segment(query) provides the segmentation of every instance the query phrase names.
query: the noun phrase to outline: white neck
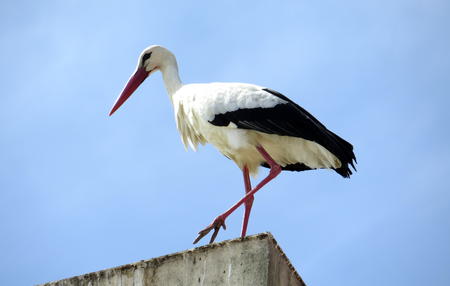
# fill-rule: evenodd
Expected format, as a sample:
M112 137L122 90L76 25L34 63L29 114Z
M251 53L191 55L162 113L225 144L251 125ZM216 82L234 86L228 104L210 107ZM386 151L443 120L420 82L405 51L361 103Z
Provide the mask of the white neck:
M166 65L161 66L160 70L161 70L165 86L168 93L171 98L180 87L181 89L182 83L179 76L177 64L175 59L172 61L168 61Z

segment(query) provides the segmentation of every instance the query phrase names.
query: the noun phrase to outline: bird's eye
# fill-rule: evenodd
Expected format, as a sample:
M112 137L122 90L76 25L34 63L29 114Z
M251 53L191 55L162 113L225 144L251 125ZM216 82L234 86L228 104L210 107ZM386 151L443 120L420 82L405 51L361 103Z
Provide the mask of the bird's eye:
M144 62L151 57L152 52L144 54L142 59L142 63L146 63Z

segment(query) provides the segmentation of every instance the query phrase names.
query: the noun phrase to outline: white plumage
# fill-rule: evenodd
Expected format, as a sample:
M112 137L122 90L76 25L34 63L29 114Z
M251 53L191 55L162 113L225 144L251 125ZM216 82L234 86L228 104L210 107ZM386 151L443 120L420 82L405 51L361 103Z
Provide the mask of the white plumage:
M342 165L335 156L319 144L305 139L264 133L252 130L238 129L236 125L232 123L226 127L216 126L210 123L214 118L216 114L222 114L240 109L271 108L279 104L286 104L286 101L275 96L268 92L264 91L262 87L256 85L239 83L209 83L207 84L190 84L181 86L172 96L177 126L185 146L196 150L198 144L212 143L222 154L234 161L242 170L246 164L251 174L255 175L259 167L265 160L254 147L258 145L263 146L276 162L283 167L287 165L301 162L312 169L323 168L338 168Z
M323 168L332 169L344 177L348 177L352 174L349 164L354 168L353 162L356 162L352 145L329 130L309 113L291 100L278 92L254 84L234 83L183 84L179 77L177 64L174 54L160 46L151 46L144 50L139 59L136 71L127 84L111 110L110 115L114 113L149 75L158 70L162 72L164 83L173 105L176 123L184 145L195 150L199 144L211 143L224 155L235 162L244 173L246 196L224 213L216 218L209 226L200 232L194 243L207 234L210 230L215 229L211 242L215 239L220 227L225 227L225 218L242 204L246 204L241 236L245 236L254 194L283 170L300 171ZM270 167L269 175L252 189L250 184L249 173L256 176L259 166Z

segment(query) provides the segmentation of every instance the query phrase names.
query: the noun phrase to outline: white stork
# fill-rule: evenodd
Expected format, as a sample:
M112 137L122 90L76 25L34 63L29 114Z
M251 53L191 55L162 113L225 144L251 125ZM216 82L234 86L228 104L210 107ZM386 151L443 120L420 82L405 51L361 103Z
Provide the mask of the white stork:
M195 150L199 144L211 143L224 155L235 162L243 172L246 195L228 210L214 219L212 223L200 232L194 243L196 243L213 229L215 230L209 242L214 241L221 227L226 228L225 219L240 205L245 204L241 236L245 237L254 194L283 170L300 171L315 169L332 169L347 179L352 174L349 164L355 169L353 162L357 163L352 145L329 130L308 112L285 96L273 90L252 84L233 83L184 84L180 81L176 58L168 49L155 45L147 48L140 55L135 73L131 77L108 115L113 114L150 74L158 70L162 72L164 83L174 108L176 123L184 145ZM256 175L260 165L271 169L268 175L252 190L249 174Z

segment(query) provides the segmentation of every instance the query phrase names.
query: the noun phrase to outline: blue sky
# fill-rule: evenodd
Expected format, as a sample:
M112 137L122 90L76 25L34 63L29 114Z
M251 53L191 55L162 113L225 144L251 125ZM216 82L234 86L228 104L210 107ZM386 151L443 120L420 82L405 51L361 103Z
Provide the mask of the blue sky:
M308 285L450 285L450 184L449 111L450 71L449 2L444 0L371 1L228 1L224 3L173 1L6 1L0 2L0 97L0 254L0 285L30 285L64 278L191 248L196 233L244 194L241 171L209 145L196 152L185 152L175 126L172 109L159 73L149 78L116 114L109 119L107 113L135 67L138 55L147 46L158 43L172 50L178 59L183 82L239 81L259 84L280 91L307 109L332 130L352 143L358 160L358 171L349 181L330 171L283 173L256 196L249 227L249 234L271 231ZM242 212L240 208L227 222L227 230L219 234L218 241L239 236Z

